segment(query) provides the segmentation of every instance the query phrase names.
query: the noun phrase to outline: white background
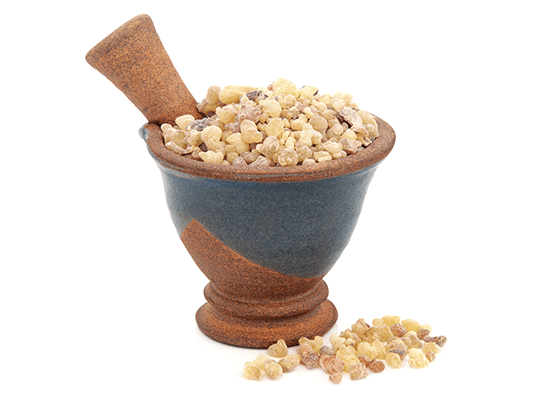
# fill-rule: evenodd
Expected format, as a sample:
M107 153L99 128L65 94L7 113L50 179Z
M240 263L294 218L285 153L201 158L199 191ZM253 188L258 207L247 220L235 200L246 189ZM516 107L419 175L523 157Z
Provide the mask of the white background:
M372 1L295 2L183 1L170 2L156 1L20 2L2 10L1 114L2 128L0 167L2 193L0 200L0 399L173 399L229 395L244 398L351 396L376 396L380 398L488 398L494 395L539 398L539 277L539 176L541 64L538 58L541 34L533 1ZM424 370L390 370L353 383L346 375L341 385L333 386L321 370L309 371L302 367L278 381L253 382L242 379L242 365L262 352L217 344L198 332L193 315L204 300L202 292L207 281L186 252L170 221L159 173L137 131L146 120L121 92L84 61L86 52L117 27L140 13L149 14L182 79L199 101L209 85L248 84L261 87L280 77L319 87L322 93L349 92L360 106L392 124L398 137L394 149L375 174L354 236L340 260L325 279L341 316L331 332L344 330L361 317L369 321L390 313L432 324L435 334L445 334L449 340L437 360Z

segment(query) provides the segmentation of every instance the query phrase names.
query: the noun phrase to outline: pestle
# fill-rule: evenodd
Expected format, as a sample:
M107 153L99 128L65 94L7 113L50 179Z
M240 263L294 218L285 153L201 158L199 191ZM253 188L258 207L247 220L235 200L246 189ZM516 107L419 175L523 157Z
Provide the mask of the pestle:
M147 15L141 14L128 21L110 34L89 51L86 55L87 62L101 73L126 95L131 102L139 109L149 122L159 125L163 123L173 123L176 117L186 114L193 115L196 119L204 116L196 108L197 103L174 67L156 31L151 18Z

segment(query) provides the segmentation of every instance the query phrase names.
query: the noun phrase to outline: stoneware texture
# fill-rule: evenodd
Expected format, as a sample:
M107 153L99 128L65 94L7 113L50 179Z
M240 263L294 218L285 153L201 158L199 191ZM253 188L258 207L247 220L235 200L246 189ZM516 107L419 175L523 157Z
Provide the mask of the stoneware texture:
M162 174L167 205L181 240L197 265L210 281L203 291L207 302L196 313L197 324L206 335L220 342L242 347L265 348L283 338L288 345L295 345L302 336L311 337L325 334L337 321L337 309L327 298L329 290L322 278L328 273L347 245L355 228L369 184L379 164L391 151L395 140L394 130L384 121L377 118L380 135L371 145L346 158L319 164L293 167L252 167L213 165L175 154L164 147L160 125L186 113L200 119L195 100L180 78L163 47L149 16L139 15L123 25L96 45L86 56L88 62L111 81L136 105L149 122L138 130Z
M86 54L86 61L100 72L125 94L132 103L139 109L149 122L161 124L165 122L174 123L174 119L179 116L181 112L201 116L196 108L196 101L183 83L163 46L150 17L143 14L132 19L117 29L99 43Z
M282 338L290 345L296 344L300 337L322 335L333 326L337 318L336 307L327 299L328 288L322 279L331 269L348 243L357 223L369 184L380 162L391 150L395 137L392 127L378 118L381 136L366 148L344 159L309 166L252 168L207 164L174 154L165 148L158 125L148 124L141 128L140 134L146 141L150 153L160 169L164 183L166 199L173 222L182 241L196 263L210 281L204 292L208 303L199 309L196 319L201 331L216 340L238 346L264 348Z

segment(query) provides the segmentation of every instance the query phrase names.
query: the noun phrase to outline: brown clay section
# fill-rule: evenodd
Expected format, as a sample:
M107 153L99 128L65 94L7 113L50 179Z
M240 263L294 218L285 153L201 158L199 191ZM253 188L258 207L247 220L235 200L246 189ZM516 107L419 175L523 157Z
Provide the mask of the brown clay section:
M237 318L220 313L208 303L204 305L197 311L196 320L201 331L214 340L234 346L250 348L267 348L282 338L288 346L298 345L298 340L303 336L311 339L315 336L322 336L330 330L337 321L338 314L335 306L331 301L327 300L316 309L311 312L295 317L278 321L274 320L248 320Z
M336 322L338 315L336 308L327 298L328 289L322 277L305 279L289 276L272 271L253 263L223 244L210 233L198 222L193 220L185 229L181 235L181 239L197 265L210 281L204 291L207 302L196 312L196 320L201 331L214 340L240 347L259 348L266 348L280 339L284 339L289 346L298 344L298 339L303 336L308 337L325 334Z
M328 293L328 287L324 281L320 280L318 284L311 290L300 295L287 298L273 299L264 298L254 299L238 298L240 297L231 298L217 290L215 286L211 283L206 286L204 292L205 297L209 304L222 313L231 316L235 316L244 320L282 320L306 314L314 310L327 299Z
M228 298L246 301L250 299L264 299L268 301L273 299L281 301L285 299L298 296L311 290L321 281L322 277L306 279L285 275L260 266L248 260L222 243L211 234L198 222L193 220L185 229L181 235L181 239L194 261L211 282L215 290Z
M303 279L281 274L262 267L248 260L219 241L198 222L194 220L185 228L180 237L195 262L210 281L204 291L207 302L197 311L196 318L197 324L203 333L215 340L235 346L255 348L266 348L283 338L289 346L296 345L301 336L311 337L325 334L335 323L338 317L336 307L327 299L328 289L322 278Z
M149 122L160 125L165 122L173 123L176 117L185 114L190 114L197 118L203 117L196 108L196 101L186 87L172 63L156 31L151 18L147 15L139 15L124 24L105 38L87 53L86 59L89 64L100 72L128 97L131 102L142 112Z

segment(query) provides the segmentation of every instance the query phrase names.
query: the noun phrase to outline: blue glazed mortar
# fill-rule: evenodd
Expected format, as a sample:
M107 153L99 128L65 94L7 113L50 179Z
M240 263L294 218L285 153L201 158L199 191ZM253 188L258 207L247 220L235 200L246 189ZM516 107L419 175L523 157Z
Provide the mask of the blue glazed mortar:
M207 302L197 313L196 320L202 331L218 341L239 346L264 348L280 339L295 345L299 337L321 335L333 326L337 317L337 310L327 298L328 288L322 279L334 265L349 242L358 220L369 185L379 165L392 149L395 139L394 130L384 121L377 118L380 135L371 145L346 158L309 166L283 167L240 167L208 164L175 154L165 148L159 126L151 124L144 125L139 132L162 174L167 205L178 233L195 262L210 281L204 291Z
M379 164L374 164L364 169L347 174L325 179L294 182L269 182L224 180L193 176L167 167L158 162L164 183L167 204L179 236L192 220L196 220L225 245L251 261L276 272L301 278L312 278L325 275L333 266L348 243L356 225L369 184Z
M379 164L391 151L395 140L394 131L386 122L376 117L380 134L368 147L344 158L314 165L287 167L262 167L213 165L178 155L165 148L159 124L172 121L178 116L188 114L200 119L197 103L179 76L161 42L150 17L144 13L131 19L105 38L86 54L86 60L125 94L150 122L139 130L162 174L167 204L179 236L195 263L210 280L203 292L207 301L196 313L197 324L206 335L221 342L244 347L265 348L283 338L288 345L296 345L300 337L322 335L334 325L338 312L328 297L328 288L322 278L328 273L348 243L355 228L369 184Z

